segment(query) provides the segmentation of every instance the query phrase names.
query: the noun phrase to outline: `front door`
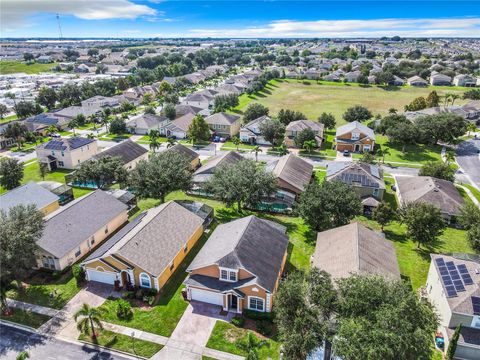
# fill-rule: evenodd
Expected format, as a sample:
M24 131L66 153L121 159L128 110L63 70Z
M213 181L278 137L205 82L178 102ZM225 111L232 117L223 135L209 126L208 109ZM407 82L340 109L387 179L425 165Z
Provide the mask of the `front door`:
M231 298L231 303L230 305L231 309L237 310L238 300L237 296L236 296L232 294L230 298Z
M355 150L353 151L358 152L360 151L360 145L356 144L355 146Z

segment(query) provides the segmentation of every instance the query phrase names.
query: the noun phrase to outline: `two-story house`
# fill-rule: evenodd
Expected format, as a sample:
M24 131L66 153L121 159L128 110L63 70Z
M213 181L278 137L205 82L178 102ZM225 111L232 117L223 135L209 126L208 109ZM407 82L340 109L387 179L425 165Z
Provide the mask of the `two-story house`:
M323 140L324 126L322 123L314 121L306 120L298 120L290 123L286 126L285 133L285 138L284 140L287 147L296 147L295 140L299 133L307 129L311 130L315 135L315 140L318 148L321 146Z
M187 292L187 298L192 301L199 301L221 306L224 310L239 313L246 309L262 312L271 312L275 296L286 260L289 240L286 234L286 228L280 224L253 216L247 216L218 226L187 269L189 275L185 281Z
M73 169L83 162L92 158L98 152L97 141L98 140L78 137L74 137L70 138L65 138L53 139L36 147L36 153L39 162L46 163L51 171L58 168L65 169Z
M219 112L209 116L204 119L208 124L211 130L217 135L223 137L230 138L238 134L240 129L241 124L240 117L236 115L228 114L223 112Z
M373 130L357 121L355 121L344 125L337 128L336 133L335 141L336 151L344 151L357 152L374 151L375 141L375 135Z
M425 291L426 295L434 307L439 317L439 331L443 334L445 341L445 349L449 347L451 338L457 326L462 325L454 356L455 359L475 360L480 358L480 260L465 254L457 254L450 256L435 254L430 254L431 260Z
M241 127L239 136L241 141L245 143L248 143L262 145L266 145L270 146L272 144L266 140L261 133L260 127L264 122L272 120L267 116L265 115L251 121L245 125Z

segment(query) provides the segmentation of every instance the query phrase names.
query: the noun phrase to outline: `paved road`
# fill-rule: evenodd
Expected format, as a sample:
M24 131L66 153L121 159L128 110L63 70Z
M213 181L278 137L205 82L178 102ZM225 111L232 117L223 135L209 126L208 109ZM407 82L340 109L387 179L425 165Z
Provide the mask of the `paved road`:
M480 149L480 139L470 139L470 140L463 142L458 146L457 151L457 155L456 159L458 163L468 177L480 188L480 155L478 152Z
M124 360L132 358L109 353L110 352L96 350L90 347L71 343L52 338L49 338L12 327L2 323L0 326L0 359L14 360L18 353L25 350L29 352L30 359L47 360L54 360L58 359L67 360Z

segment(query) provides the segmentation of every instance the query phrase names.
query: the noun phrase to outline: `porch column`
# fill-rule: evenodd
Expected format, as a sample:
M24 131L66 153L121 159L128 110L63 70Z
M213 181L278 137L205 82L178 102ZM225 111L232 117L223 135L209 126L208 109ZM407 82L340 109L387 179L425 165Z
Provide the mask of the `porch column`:
M130 284L132 287L135 286L135 282L134 273L132 269L131 269L127 270L127 271L129 275L130 280Z
M156 277L153 278L154 282L154 286L157 291L161 290L159 289L159 285L158 278Z
M224 294L223 305L223 309L224 311L228 311L228 294Z
M242 300L241 298L237 296L237 307L236 311L237 313L241 313L240 308L240 301L242 301Z

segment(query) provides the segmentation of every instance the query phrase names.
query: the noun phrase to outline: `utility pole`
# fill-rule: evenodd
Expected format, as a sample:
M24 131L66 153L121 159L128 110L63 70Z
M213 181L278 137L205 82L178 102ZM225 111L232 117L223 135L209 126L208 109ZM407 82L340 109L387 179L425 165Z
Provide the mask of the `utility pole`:
M60 21L60 18L58 13L57 12L56 17L58 26L59 36L59 40L62 40L63 37L62 32Z

